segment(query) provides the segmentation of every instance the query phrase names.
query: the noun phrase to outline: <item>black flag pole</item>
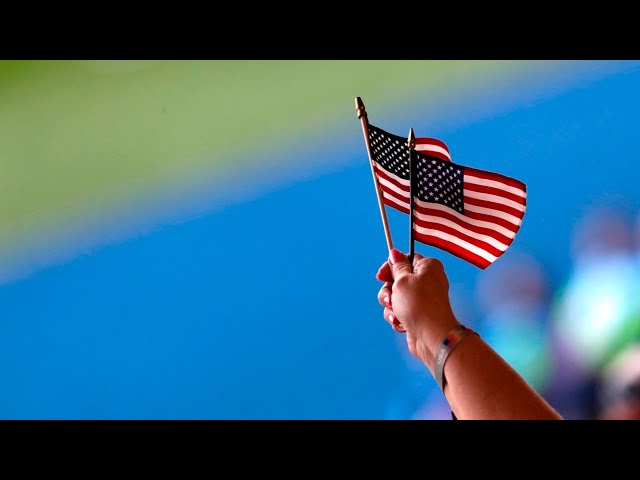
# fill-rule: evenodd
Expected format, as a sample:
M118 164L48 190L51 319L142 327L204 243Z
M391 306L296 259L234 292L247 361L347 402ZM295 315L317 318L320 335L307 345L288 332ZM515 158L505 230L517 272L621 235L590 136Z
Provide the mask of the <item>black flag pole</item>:
M415 137L413 129L411 128L408 136L407 145L409 149L410 177L410 189L409 193L410 205L410 238L409 261L412 265L414 256L414 197L414 181L416 178L414 155L415 143Z
M364 105L360 97L356 97L355 102L357 117L361 122L364 137L367 151L376 192L386 240L389 252L393 248L393 244L385 209L381 188L375 172L369 139L368 118Z

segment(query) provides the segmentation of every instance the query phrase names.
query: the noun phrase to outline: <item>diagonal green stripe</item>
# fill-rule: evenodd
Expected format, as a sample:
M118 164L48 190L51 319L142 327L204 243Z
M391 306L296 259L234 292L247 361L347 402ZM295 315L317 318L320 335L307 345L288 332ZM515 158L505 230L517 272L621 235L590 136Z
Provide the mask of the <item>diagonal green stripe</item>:
M239 151L267 151L275 145L283 145L314 127L328 128L345 117L352 121L354 96L378 99L376 105L437 91L445 97L456 92L454 87L491 75L501 75L523 68L541 68L545 62L530 65L520 62L492 61L217 61L97 62L63 61L0 62L0 249L24 236L69 217L86 214L116 198L123 202L131 202L151 185L157 185L201 168L218 169L222 176L235 168L224 160Z

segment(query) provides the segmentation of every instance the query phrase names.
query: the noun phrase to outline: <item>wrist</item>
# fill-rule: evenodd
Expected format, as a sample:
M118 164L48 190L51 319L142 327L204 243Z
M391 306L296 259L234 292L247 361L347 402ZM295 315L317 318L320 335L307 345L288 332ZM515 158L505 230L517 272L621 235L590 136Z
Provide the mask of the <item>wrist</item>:
M461 325L452 313L439 318L435 321L431 319L419 323L422 327L418 334L417 343L419 345L418 350L420 358L428 367L433 373L435 364L435 355L439 345L443 338L454 328Z

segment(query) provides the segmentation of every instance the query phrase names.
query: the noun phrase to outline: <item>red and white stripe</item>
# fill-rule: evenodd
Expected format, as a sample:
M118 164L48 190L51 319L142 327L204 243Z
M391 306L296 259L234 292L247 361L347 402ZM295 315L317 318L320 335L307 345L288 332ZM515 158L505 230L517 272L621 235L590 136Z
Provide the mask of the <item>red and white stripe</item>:
M417 138L415 141L415 150L434 157L450 162L451 158L449 150L445 143L437 139L433 138L424 137L422 138Z
M451 208L439 204L423 202L416 198L414 208L414 225L415 239L423 243L443 249L483 269L492 263L509 247L521 225L526 207L526 186L518 180L491 172L465 167L464 180L464 215ZM405 213L409 214L409 181L400 178L384 169L374 162L375 168L381 187L385 204Z

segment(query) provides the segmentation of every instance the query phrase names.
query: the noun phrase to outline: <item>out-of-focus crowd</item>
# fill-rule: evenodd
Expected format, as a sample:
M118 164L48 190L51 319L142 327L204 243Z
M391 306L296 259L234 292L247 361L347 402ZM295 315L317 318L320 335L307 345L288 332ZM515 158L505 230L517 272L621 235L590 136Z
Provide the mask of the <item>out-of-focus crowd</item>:
M597 207L586 213L575 225L571 241L572 263L569 273L560 274L531 254L518 251L509 252L478 276L473 295L460 295L452 284L451 299L454 310L461 321L475 329L499 353L566 419L640 419L640 214L635 219L626 211L612 207ZM389 397L385 418L451 419L449 407L428 371L408 353L403 337L397 340L405 360L404 377Z

